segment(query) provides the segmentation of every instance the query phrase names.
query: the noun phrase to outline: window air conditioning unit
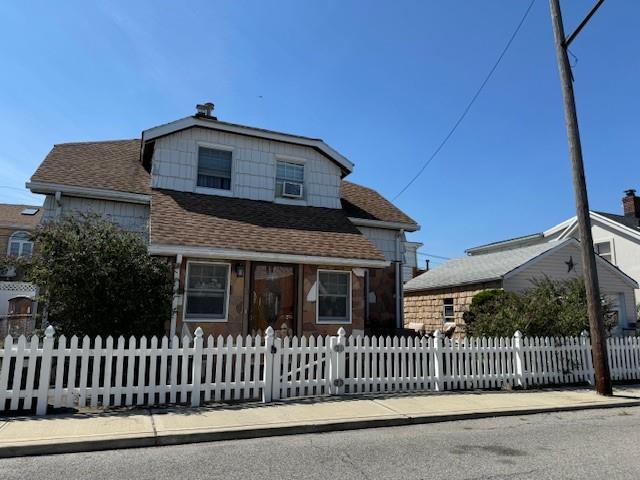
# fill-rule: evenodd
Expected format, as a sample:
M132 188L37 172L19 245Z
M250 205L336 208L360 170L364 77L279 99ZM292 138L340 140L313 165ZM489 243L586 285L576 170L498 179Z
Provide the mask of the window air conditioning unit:
M300 183L285 181L283 183L283 189L282 196L284 197L301 199L303 195L303 185Z

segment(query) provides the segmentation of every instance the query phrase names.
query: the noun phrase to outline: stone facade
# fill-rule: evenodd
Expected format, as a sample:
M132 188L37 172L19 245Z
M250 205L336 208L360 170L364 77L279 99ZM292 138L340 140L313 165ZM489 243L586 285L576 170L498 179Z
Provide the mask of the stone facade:
M186 268L189 261L224 263L230 264L230 293L227 320L218 322L186 322L188 329L192 334L198 326L203 329L205 336L212 335L235 336L249 334L250 282L251 269L250 262L231 260L219 260L188 258L183 258L180 270L179 283L177 294L176 323L176 334L180 335L183 330L184 296L186 280ZM332 324L324 323L320 324L316 322L317 275L318 269L351 271L349 267L342 267L303 265L301 269L302 273L302 282L298 281L298 286L302 285L302 291L298 293L297 321L295 333L299 335L335 335L340 327L344 327L348 335L355 331L363 332L365 323L365 310L364 275L360 276L352 271L351 278L351 324ZM243 266L244 273L240 277L237 272L239 264ZM169 319L166 323L167 333L170 328ZM355 272L360 273L357 268Z
M482 291L489 289L501 288L501 282L489 282L476 284L452 287L419 292L404 292L404 323L407 328L432 332L436 330L442 330L444 322L444 299L453 298L454 312L454 318L456 325L455 335L459 336L464 334L464 324L463 315L470 304L473 296Z

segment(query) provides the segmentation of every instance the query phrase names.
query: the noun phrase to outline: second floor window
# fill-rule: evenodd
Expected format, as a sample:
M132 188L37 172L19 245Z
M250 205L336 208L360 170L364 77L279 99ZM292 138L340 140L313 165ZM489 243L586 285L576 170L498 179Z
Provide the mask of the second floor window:
M211 148L199 147L198 152L198 161L197 186L201 187L227 190L231 190L231 175L232 155L231 151L213 149Z
M33 245L30 234L27 232L14 232L9 239L8 250L8 255L15 257L32 257Z
M304 174L304 165L285 161L278 161L276 167L276 197L295 198L303 198Z
M601 242L595 243L595 252L603 258L609 262L613 263L611 243L607 241L605 242Z

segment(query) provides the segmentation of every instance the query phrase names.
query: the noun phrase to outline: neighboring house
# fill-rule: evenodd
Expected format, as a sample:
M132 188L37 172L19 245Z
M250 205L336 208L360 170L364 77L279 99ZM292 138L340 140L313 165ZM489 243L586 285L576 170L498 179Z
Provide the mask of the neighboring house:
M582 276L582 269L579 242L574 237L517 248L453 259L434 269L420 275L405 284L405 322L409 328L431 331L445 328L447 323L455 323L457 332L463 332L464 325L463 314L468 308L474 295L484 290L499 288L509 291L520 292L534 287L533 280L547 277L554 280L565 280ZM639 286L636 281L603 258L596 258L601 291L608 299L618 318L615 333L622 334L636 331L636 321L634 291Z
M145 238L151 254L167 258L174 266L176 282L173 317L167 320L168 333L192 332L198 325L211 334L245 334L283 325L295 334L334 334L341 325L349 332L385 333L402 327L402 282L406 251L405 233L419 230L419 225L372 189L343 180L353 171L354 165L322 140L222 122L211 115L211 105L200 105L198 114L145 130L140 139L55 145L27 184L32 192L46 195L44 222L62 215L94 212Z
M596 252L640 283L640 198L636 194L636 190L627 190L622 200L623 208L623 215L596 211L590 211L592 227L592 235ZM466 253L470 255L478 255L547 242L572 237L579 238L576 217L572 217L547 231L468 249ZM640 303L640 290L636 290L636 303Z
M23 272L18 268L0 268L0 338L10 333L30 333L33 328L33 323L35 312L34 298L36 294L36 289L34 285L23 281ZM32 234L42 219L42 207L29 205L0 204L0 256L23 257L31 257L33 250Z

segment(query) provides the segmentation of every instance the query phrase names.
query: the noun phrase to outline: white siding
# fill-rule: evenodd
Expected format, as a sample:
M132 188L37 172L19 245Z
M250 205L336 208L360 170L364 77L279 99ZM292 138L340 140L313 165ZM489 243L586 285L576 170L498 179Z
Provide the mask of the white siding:
M71 216L86 213L94 213L111 221L122 228L124 230L142 234L147 241L148 237L149 206L140 204L76 197L61 196L61 215L66 216ZM51 195L47 195L44 203L43 224L55 217L55 198Z
M592 219L592 234L594 243L609 241L612 243L613 257L613 263L616 265L628 275L640 283L640 241L629 236L623 235L617 231L600 222L596 219ZM636 289L636 303L640 303L640 289Z
M417 255L416 250L423 244L415 242L404 242L404 253L403 276L403 282L406 282L412 278L413 278L413 269L418 267L417 259Z
M398 232L397 230L363 227L358 227L362 234L374 244L384 255L386 261L393 261L402 260L402 256L404 253L404 237L403 235L401 246L401 259L396 258L396 239Z
M503 288L507 291L523 291L533 287L532 279L543 279L545 276L555 280L564 280L578 277L582 275L582 267L579 246L569 244L560 249L548 254L543 254L538 260L534 260L531 265L507 275L503 282ZM624 295L625 308L627 317L626 324L635 322L635 306L634 291L632 287L624 281L622 274L598 261L597 268L601 294L613 296ZM567 262L571 258L575 265L574 271L568 272Z
M307 205L331 208L341 208L340 193L341 171L337 165L312 148L201 128L192 128L157 139L154 146L152 181L153 187L192 192L196 191L197 163L197 153L199 144L219 145L225 147L232 148L232 177L231 196L256 200L274 201L276 164L278 156L288 157L283 159L292 161L299 160L305 165L305 200Z

